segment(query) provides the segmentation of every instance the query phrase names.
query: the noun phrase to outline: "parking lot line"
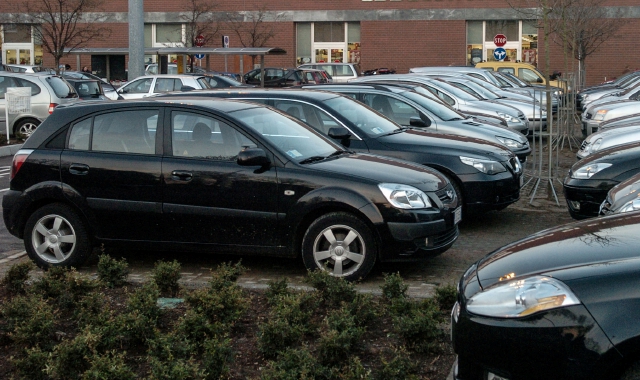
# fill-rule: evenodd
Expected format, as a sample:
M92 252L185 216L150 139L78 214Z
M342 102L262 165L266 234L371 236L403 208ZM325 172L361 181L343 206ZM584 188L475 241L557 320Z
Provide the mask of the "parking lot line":
M7 262L21 257L26 255L26 251L23 251L7 257L3 259L0 259L0 264L6 263Z

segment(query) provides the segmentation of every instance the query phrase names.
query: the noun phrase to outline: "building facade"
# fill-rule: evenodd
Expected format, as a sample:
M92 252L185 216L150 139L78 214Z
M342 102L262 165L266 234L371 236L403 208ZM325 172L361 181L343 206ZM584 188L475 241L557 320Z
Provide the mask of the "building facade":
M545 53L543 35L531 13L514 9L510 0L283 0L276 1L233 0L198 0L215 4L214 13L218 31L217 36L207 36L208 46L219 47L222 43L221 36L229 36L229 47L241 47L251 41L246 37L253 26L254 31L268 31L273 35L263 46L283 48L287 55L266 57L266 65L288 67L309 62L356 62L364 70L385 67L401 73L418 66L471 65L476 62L494 59L495 35L504 35L506 59L530 62L544 71ZM587 85L620 76L626 70L640 69L640 54L631 43L640 25L640 5L637 0L609 0L606 7L610 14L620 15L621 29L586 59ZM190 1L145 0L144 5L145 47L180 46L186 44ZM53 59L31 31L39 26L14 22L10 16L19 12L18 0L0 3L2 62L53 66ZM128 48L128 0L109 0L96 13L103 15L99 25L110 30L108 38L92 40L82 46L90 48ZM87 65L102 76L107 59L113 76L124 76L128 57L97 55L76 57L68 54L62 61L77 69ZM555 37L549 36L549 70L565 72L576 70L577 61L566 55ZM251 58L243 58L244 67L239 67L240 60L236 57L224 61L222 57L210 57L210 69L222 71L246 72L253 67ZM228 23L229 19L246 21L244 30L236 30ZM156 62L157 56L146 56L145 61ZM204 66L205 59L194 62Z

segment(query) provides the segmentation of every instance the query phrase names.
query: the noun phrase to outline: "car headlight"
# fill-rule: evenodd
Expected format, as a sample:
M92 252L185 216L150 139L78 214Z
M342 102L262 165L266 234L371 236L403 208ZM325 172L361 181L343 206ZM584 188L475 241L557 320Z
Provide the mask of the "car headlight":
M520 120L518 118L508 114L505 114L507 113L496 111L497 115L504 119L508 122L516 122Z
M593 163L581 167L575 171L571 174L571 178L578 179L588 179L597 173L613 165L609 163Z
M469 165L481 172L491 175L497 174L506 171L506 168L499 162L491 160L485 160L466 157L460 155L460 159L464 164Z
M505 282L500 282L473 296L467 302L467 310L474 314L493 317L512 318L524 317L541 311L573 305L580 304L579 300L564 283L552 278L544 276L535 276L527 278Z
M501 143L511 149L519 149L524 148L525 144L516 140L509 138L498 136L496 136L496 139Z
M597 138L593 143L589 145L588 150L590 154L593 153L594 153L599 150L600 144L601 146L603 139L601 138Z
M432 207L432 204L426 194L420 190L414 187L401 184L383 183L378 185L379 188L388 201L395 207L402 209L419 209Z
M621 213L636 211L640 210L640 199L635 199L633 200L628 202L621 207L618 212Z
M594 115L593 120L600 121L602 121L606 115L608 111L609 110L603 109L602 110L598 110L596 114Z

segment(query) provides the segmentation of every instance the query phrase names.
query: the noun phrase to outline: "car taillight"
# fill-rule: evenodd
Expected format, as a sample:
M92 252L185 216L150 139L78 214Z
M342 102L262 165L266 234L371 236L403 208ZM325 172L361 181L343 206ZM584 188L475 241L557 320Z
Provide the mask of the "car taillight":
M20 169L22 165L33 151L34 150L19 150L14 156L13 158L10 175L10 179L13 179Z
M51 114L52 114L55 108L58 104L54 103L50 103L48 111L50 115Z

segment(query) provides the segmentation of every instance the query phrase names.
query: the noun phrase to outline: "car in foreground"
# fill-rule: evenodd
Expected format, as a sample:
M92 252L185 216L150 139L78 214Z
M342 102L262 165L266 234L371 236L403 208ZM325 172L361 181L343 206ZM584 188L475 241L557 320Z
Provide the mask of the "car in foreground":
M613 187L608 193L600 208L600 215L608 215L636 211L640 211L640 173L633 176Z
M335 93L296 89L248 89L235 91L223 90L196 91L191 93L177 93L171 96L190 96L240 99L269 105L303 121L325 136L329 137L346 148L357 152L377 154L398 158L434 168L448 177L466 214L504 209L519 199L523 171L520 162L513 152L496 143L473 138L429 132L419 128L404 128L350 97ZM265 119L264 126L266 133L277 135L281 132Z
M458 283L458 298L451 315L451 336L457 360L452 372L455 380L555 379L620 380L637 379L640 374L638 344L640 340L640 320L638 313L640 254L638 247L638 232L640 228L640 212L599 218L595 223L591 220L571 223L542 231L498 249L468 268Z
M169 92L180 91L186 91L198 89L210 89L211 87L207 79L203 76L196 76L185 74L176 75L162 74L157 75L147 75L134 79L116 90L118 95L125 99L140 99L146 97Z
M77 101L78 96L74 88L65 80L57 75L30 73L15 73L3 70L0 74L0 130L5 131L8 123L11 133L27 137L31 135L41 123L53 113L54 109L59 105ZM29 109L23 108L16 113L9 113L7 118L7 106L6 95L9 88L24 87L29 88L31 93Z
M13 158L10 187L2 199L3 217L9 232L23 240L29 257L41 267L82 265L96 244L109 244L146 249L169 249L300 257L309 269L327 270L335 276L353 280L364 277L377 261L418 259L443 253L457 240L461 211L452 186L443 175L432 169L401 160L348 151L293 117L262 105L238 101L178 97L115 102L83 102L57 110L24 144ZM274 135L266 128L267 124L280 132Z
M598 216L601 204L605 199L609 190L619 183L640 172L640 141L603 150L587 157L575 163L563 181L563 189L569 212L574 219L581 219Z

